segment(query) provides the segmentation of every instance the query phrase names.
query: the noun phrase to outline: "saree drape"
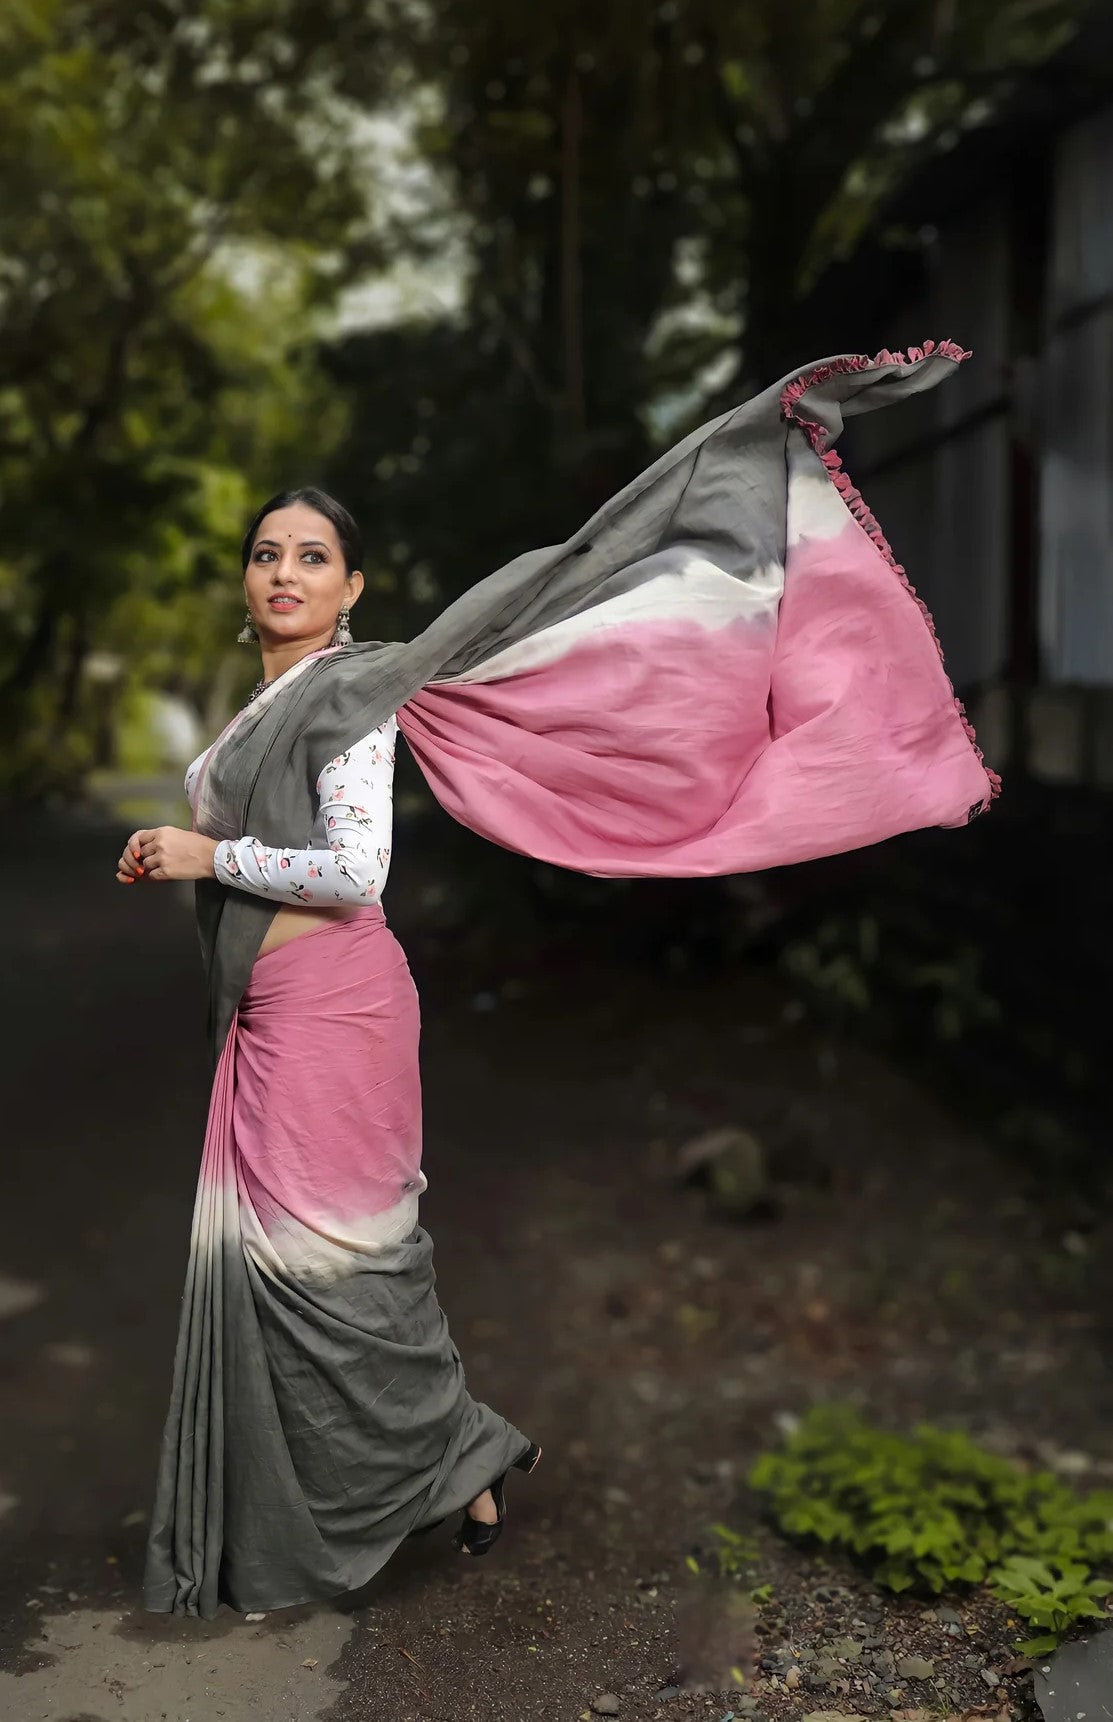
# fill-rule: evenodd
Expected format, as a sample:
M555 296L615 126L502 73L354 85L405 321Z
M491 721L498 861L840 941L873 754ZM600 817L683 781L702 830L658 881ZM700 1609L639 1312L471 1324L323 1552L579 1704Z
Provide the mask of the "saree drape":
M316 812L314 786L322 766L393 713L440 803L483 836L532 857L600 876L702 875L759 869L846 850L927 825L959 826L987 808L997 789L947 677L930 619L831 447L846 416L935 384L967 355L948 341L899 355L839 356L792 376L673 447L563 544L527 553L471 588L410 643L367 643L306 658L235 719L211 752L194 815L208 835L305 846ZM402 957L384 924L305 935L255 961L275 904L212 881L196 890L215 1079L149 1547L145 1597L148 1607L211 1614L220 1600L258 1609L335 1593L370 1578L405 1534L466 1504L527 1446L522 1433L470 1397L434 1294L429 1242L415 1218L419 1191L415 1004ZM335 1070L337 1095L321 1094L321 1067ZM342 1122L340 1156L328 1132Z
M410 643L368 642L320 657L292 682L283 677L229 734L210 771L202 828L217 837L258 836L264 843L305 843L314 813L312 785L325 762L394 713L435 793L454 816L499 843L584 872L686 875L753 870L845 850L927 825L962 825L998 792L947 677L932 625L864 502L842 472L833 445L847 417L935 385L968 355L949 341L900 354L842 355L811 366L695 431L634 480L563 544L528 552L469 589ZM215 1062L274 906L206 880L198 889L198 919L210 995L209 1031Z
M436 1297L431 1239L418 1222L418 1197L427 1185L421 1166L418 1000L407 962L380 909L371 906L354 919L303 935L258 958L217 1066L199 1181L171 1397L146 1558L142 1601L149 1610L212 1617L222 1601L242 1611L271 1609L344 1593L369 1581L407 1535L459 1512L527 1448L527 1437L467 1392L462 1365Z

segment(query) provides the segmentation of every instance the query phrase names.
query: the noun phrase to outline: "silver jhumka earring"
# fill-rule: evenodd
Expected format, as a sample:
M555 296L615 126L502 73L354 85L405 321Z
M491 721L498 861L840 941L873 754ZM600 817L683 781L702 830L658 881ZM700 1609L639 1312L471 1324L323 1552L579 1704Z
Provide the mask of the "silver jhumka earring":
M249 609L246 613L244 625L237 636L237 643L248 645L257 643L259 638Z
M339 612L334 634L330 645L343 647L353 644L353 639L350 628L350 612L348 606L343 606Z

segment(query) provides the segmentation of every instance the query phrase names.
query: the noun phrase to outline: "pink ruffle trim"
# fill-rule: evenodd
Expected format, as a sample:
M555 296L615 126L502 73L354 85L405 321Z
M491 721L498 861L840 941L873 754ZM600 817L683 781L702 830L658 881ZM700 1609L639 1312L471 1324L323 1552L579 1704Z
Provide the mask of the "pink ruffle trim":
M780 397L783 416L803 430L850 511L903 582L921 612L943 664L943 651L930 611L913 587L903 566L897 560L875 516L849 478L836 451L828 447L828 430L821 424L806 417L799 407L808 390L838 374L862 371L888 365L913 364L936 355L960 363L971 355L949 339L895 353L883 348L875 357L848 355L803 373L787 384ZM949 682L957 711L969 740L987 775L992 800L1000 796L1001 777L986 765L972 725L961 701Z

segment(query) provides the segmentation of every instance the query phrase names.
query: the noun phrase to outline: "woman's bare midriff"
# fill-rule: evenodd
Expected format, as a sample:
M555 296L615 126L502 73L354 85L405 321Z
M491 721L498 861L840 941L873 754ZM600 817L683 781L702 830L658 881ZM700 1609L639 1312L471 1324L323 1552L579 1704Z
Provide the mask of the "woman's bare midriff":
M258 955L263 955L293 939L336 921L354 919L367 912L364 908L348 905L325 908L317 908L306 905L282 905L275 914L260 946Z

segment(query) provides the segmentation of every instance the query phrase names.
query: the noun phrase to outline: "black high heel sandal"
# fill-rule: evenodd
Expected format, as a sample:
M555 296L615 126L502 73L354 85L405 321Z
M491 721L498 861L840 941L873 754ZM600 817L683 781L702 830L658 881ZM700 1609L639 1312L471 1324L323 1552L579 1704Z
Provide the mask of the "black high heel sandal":
M497 1523L488 1523L474 1519L466 1512L461 1526L453 1540L453 1546L460 1552L465 1552L474 1556L487 1553L500 1536L508 1509L504 1497L504 1484L509 1471L496 1478L489 1486L498 1514ZM511 1466L529 1474L534 1470L540 1459L542 1450L537 1444L531 1443L522 1455Z

